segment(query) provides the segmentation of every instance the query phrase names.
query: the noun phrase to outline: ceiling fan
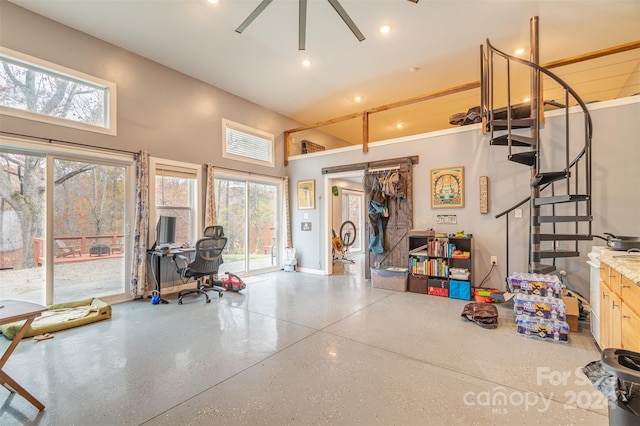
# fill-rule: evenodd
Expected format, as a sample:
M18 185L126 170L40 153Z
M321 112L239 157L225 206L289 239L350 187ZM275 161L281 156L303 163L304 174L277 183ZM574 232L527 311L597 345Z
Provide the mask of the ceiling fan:
M364 36L357 26L349 16L338 0L327 0L349 28L359 41L365 40ZM306 40L306 26L307 4L307 0L299 0L299 50L305 50ZM256 19L273 0L263 0L244 21L240 25L235 31L241 33ZM406 0L417 4L419 0Z

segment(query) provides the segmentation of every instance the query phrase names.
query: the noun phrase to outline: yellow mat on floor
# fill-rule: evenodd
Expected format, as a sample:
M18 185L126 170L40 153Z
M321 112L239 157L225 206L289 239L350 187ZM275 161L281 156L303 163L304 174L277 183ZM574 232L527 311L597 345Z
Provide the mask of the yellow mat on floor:
M91 323L111 318L112 310L110 305L96 298L91 298L79 301L57 304L48 306L48 311L43 312L41 317L36 318L23 337L30 337L46 333L50 333ZM0 332L9 339L13 339L21 328L25 321L18 321L0 326Z

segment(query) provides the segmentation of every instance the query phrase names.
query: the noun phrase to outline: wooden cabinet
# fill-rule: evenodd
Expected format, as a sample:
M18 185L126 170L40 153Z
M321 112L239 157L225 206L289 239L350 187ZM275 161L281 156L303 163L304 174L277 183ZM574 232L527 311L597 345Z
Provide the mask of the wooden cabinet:
M639 352L640 352L640 315L636 314L630 307L623 303L621 310L621 347Z
M632 282L618 271L605 263L601 263L600 302L600 345L601 349L610 348L622 348L640 353L640 286Z
M611 312L611 291L602 279L600 282L600 310L601 308L600 317L601 321L600 326L600 342L601 348L611 347L610 343L610 338Z
M618 348L622 347L621 331L622 323L621 304L621 300L619 296L612 290L611 295L611 318L609 330L609 347L613 347Z

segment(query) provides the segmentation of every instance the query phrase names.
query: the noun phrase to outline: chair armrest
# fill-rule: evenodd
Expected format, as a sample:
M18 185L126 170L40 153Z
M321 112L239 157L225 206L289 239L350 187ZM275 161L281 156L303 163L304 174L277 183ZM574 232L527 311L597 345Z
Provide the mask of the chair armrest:
M178 270L186 269L189 265L190 261L188 257L181 255L177 254L173 256L173 258Z

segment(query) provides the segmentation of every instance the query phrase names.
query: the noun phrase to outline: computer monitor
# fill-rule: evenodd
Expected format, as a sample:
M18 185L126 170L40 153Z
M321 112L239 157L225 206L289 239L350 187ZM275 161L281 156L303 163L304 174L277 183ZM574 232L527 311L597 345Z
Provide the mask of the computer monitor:
M156 228L156 239L155 248L158 249L169 247L175 242L176 228L176 217L168 216L160 216Z

